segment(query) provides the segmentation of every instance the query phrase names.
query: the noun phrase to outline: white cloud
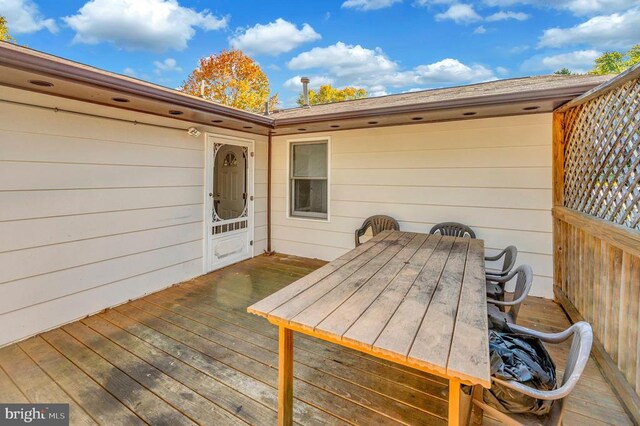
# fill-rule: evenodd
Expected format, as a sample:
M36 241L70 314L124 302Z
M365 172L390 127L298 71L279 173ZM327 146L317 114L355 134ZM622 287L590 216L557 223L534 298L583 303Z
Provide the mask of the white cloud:
M527 60L523 63L522 68L527 71L556 71L562 68L567 68L573 72L580 73L586 73L593 67L595 59L602 54L596 50L580 50L571 52L548 56L538 55Z
M582 23L570 28L553 28L545 30L539 41L538 47L558 47L583 44L603 48L627 48L640 41L640 8L634 8L622 14L615 13L610 15L596 16Z
M519 21L523 21L528 19L529 15L525 13L521 12L505 11L501 11L486 17L485 19L490 22L498 21L507 20L511 19Z
M52 33L57 33L58 29L54 19L45 19L40 12L38 7L32 0L0 0L0 14L6 18L8 28L12 34L16 34L31 33L39 31L45 28Z
M472 5L468 4L454 4L449 7L447 11L435 15L436 20L440 21L445 20L452 20L457 23L467 23L482 20L482 17L476 13Z
M508 51L513 54L520 54L531 49L532 48L528 45L518 45L510 48Z
M184 50L188 42L196 33L195 26L207 31L225 28L227 24L227 18L217 18L206 10L200 12L180 6L177 0L90 0L81 7L76 15L65 17L64 21L76 32L73 42L78 43L95 44L106 41L126 50L148 50L158 52L169 50Z
M374 97L385 96L389 94L382 85L375 85L377 86L372 86L368 88L368 95Z
M474 31L475 34L482 34L486 33L487 30L486 29L484 26L480 25Z
M288 67L295 70L302 70L313 69L315 74L324 76L340 87L347 86L364 87L371 93L385 93L388 87L400 88L432 85L443 86L441 85L490 80L496 78L491 70L480 65L467 65L455 59L448 58L432 64L421 65L409 70L401 70L399 64L389 58L379 49L368 49L358 45L349 45L339 42L327 47L318 47L302 53L290 60ZM288 81L290 88L300 80L297 75Z
M384 72L386 73L395 71L397 64L385 57L380 49L373 50L364 48L359 45L347 45L341 42L335 44L327 47L317 47L298 55L289 61L288 68L293 69L328 68L333 75L340 77L349 77L353 75L362 75L367 73Z
M413 4L416 6L424 6L422 7L438 4L449 4L456 3L456 0L415 0Z
M171 72L182 72L182 68L178 65L176 60L172 58L167 58L162 61L153 61L155 68L154 72L159 75L162 73Z
M538 7L559 9L560 10L566 10L578 16L595 15L603 13L610 13L627 10L638 4L636 0L484 0L485 4L492 6L510 6L518 4L525 4Z
M240 49L250 54L267 54L273 56L290 51L304 43L318 40L322 37L311 26L305 23L300 30L293 24L279 17L276 21L266 24L257 24L230 39L230 45L235 48Z
M496 70L497 73L501 75L505 75L509 73L509 70L507 68L503 67L497 67Z
M376 10L390 7L394 4L403 1L401 0L347 0L341 4L343 8L352 8L363 11Z
M416 73L422 81L434 83L455 83L473 81L485 81L495 79L493 72L484 66L478 65L468 66L455 59L448 58L435 63L427 65L421 65L415 68Z
M321 85L334 85L335 82L334 79L324 76L316 75L311 76L307 76L310 80L309 84L309 88L316 90L318 90ZM300 80L302 76L297 75L285 81L283 87L292 91L298 92L302 92L302 84Z
M129 67L128 67L123 70L123 74L124 74L131 77L137 77L137 73L133 68Z

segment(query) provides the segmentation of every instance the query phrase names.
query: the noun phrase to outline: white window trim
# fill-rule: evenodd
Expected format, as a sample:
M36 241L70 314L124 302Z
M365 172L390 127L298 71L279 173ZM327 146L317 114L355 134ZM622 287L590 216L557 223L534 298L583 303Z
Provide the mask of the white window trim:
M331 214L331 157L331 136L317 136L319 137L314 137L291 139L286 141L287 150L286 155L287 160L286 163L285 178L287 183L286 186L285 210L287 219L304 221L323 222L330 222ZM308 143L311 142L327 142L327 218L321 217L316 218L307 216L307 217L291 215L291 160L292 144L297 143Z

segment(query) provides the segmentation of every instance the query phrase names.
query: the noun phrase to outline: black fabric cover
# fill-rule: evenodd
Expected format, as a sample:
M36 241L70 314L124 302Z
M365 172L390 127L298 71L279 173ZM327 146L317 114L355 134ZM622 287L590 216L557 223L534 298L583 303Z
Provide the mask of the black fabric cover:
M555 366L552 360L541 341L537 338L513 332L505 322L490 321L489 341L491 368L491 376L504 380L512 380L540 390L553 390L556 386ZM485 389L483 396L486 403L502 412L509 413L529 413L537 415L544 415L550 412L553 401L539 400L493 382L491 389Z

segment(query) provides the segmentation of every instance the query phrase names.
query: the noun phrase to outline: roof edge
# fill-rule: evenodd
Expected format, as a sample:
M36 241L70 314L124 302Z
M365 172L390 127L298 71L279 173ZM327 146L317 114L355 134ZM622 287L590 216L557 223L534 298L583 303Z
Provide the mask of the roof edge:
M110 72L24 47L17 46L4 42L0 42L0 65L61 79L101 88L120 91L124 94L138 96L153 100L172 103L178 106L192 109L207 113L213 113L223 116L247 121L257 125L273 128L274 124L273 118L219 104L205 100L167 88Z
M438 101L418 103L414 104L374 108L358 111L348 111L310 116L275 119L275 126L319 122L331 120L363 118L388 114L398 114L469 107L490 106L516 102L555 100L567 102L581 95L599 85L599 83L583 83L559 88L524 91L520 92L494 95L474 96Z

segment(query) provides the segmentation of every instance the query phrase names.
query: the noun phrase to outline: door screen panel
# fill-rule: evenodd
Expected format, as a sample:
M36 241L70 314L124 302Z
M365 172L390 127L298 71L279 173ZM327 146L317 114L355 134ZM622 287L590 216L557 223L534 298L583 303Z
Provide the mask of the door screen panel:
M213 221L212 234L216 235L246 229L248 225L247 184L248 158L248 149L242 146L223 144L214 144L213 203L212 217Z

